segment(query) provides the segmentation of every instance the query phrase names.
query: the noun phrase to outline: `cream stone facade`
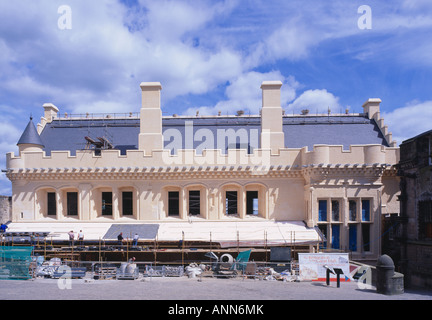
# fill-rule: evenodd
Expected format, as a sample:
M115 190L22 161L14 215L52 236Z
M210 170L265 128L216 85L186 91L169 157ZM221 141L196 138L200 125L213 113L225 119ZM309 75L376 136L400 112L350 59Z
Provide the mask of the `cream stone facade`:
M58 108L52 104L44 104L44 114L36 129L43 143L19 143L19 154L7 153L7 177L13 182L12 219L14 227L26 223L168 223L174 224L228 222L238 225L245 223L267 224L273 222L281 225L303 221L305 229L324 234L327 240L320 246L352 252L354 258L375 259L380 253L381 222L383 215L400 212L397 198L399 183L395 167L399 160L399 150L379 114L380 99L369 99L363 106L364 114L322 115L285 115L280 100L282 82L271 81L262 83L262 110L259 116L244 116L187 117L181 116L163 117L160 100L162 87L159 82L141 83L142 105L139 118L130 113L122 117L111 115L60 116ZM287 137L284 131L289 122L301 119L297 133L311 121L326 121L326 130L336 123L343 129L355 120L358 126L366 125L375 127L373 143L355 143L345 146L334 143L320 143L320 128L314 128L316 136L307 135L309 139L319 141L312 146L287 147L287 142L297 136ZM45 142L63 138L59 133L72 128L82 131L82 147L71 148L51 147L49 151ZM110 128L119 130L128 127L132 147L116 148L108 137ZM99 145L83 137L101 122L108 135L99 137ZM164 131L167 122L179 121L180 125ZM176 145L176 139L183 139L178 148L167 149L167 145ZM211 147L218 144L221 137L226 148ZM362 134L353 130L353 136ZM199 131L195 124L201 122Z

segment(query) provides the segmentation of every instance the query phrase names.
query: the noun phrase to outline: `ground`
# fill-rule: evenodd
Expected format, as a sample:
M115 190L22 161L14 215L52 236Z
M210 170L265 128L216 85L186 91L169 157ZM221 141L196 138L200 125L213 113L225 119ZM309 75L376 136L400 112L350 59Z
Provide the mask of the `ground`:
M190 278L185 277L164 277L142 278L135 280L122 280L64 279L46 279L40 278L33 280L0 280L0 300L143 300L187 300L191 301L198 300L214 301L219 300L230 301L241 300L250 302L257 301L312 300L432 300L432 291L419 291L406 290L403 294L390 296L377 293L375 287L367 288L360 288L356 282L341 282L339 289L334 281L328 287L325 282L290 282L247 279Z

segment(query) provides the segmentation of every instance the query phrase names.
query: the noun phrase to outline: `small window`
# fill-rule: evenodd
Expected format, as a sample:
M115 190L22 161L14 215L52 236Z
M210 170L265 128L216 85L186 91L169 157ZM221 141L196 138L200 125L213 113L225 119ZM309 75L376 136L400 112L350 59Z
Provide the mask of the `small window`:
M327 247L327 238L328 240L327 234L328 236L327 228L327 224L318 224L318 227L325 239L321 244L320 242L320 249L326 249Z
M350 224L349 227L349 250L352 251L357 251L357 224Z
M47 215L51 216L55 216L56 214L56 193L54 192L48 192L47 195Z
M227 191L226 194L226 214L229 215L234 215L238 213L237 204L237 191Z
M356 221L357 217L357 204L355 200L349 200L349 220L352 221Z
M102 215L112 215L112 192L102 192Z
M169 191L168 194L168 215L171 216L179 216L179 192L177 191Z
M370 224L362 224L362 241L363 251L370 251Z
M332 200L331 203L332 209L331 207L332 213L332 221L339 221L340 217L339 201L337 200Z
M67 192L67 215L70 216L74 216L78 215L78 193L76 192Z
M363 200L361 201L362 205L362 221L370 221L370 200Z
M327 200L319 200L318 217L319 221L327 221Z
M122 192L122 213L124 216L133 215L133 192L126 191L128 192Z
M189 193L189 214L192 215L200 215L200 191L198 190L190 190Z
M247 207L246 208L246 214L251 215L258 215L258 191L247 191L246 194Z
M334 224L331 226L332 232L332 241L331 245L332 249L340 249L340 225L338 224Z

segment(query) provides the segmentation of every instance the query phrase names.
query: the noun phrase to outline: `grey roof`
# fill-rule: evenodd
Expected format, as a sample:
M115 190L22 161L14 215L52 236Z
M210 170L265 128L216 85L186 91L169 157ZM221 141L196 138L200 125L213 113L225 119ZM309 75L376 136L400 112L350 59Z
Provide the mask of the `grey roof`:
M33 123L32 118L30 118L30 120L26 127L17 144L17 145L26 144L31 144L40 146L44 147L44 145Z
M195 149L198 154L204 149L221 149L223 153L227 148L248 148L250 152L260 147L261 121L260 116L242 116L218 117L163 117L164 148L171 149L174 154L179 149ZM310 150L317 144L340 145L346 150L352 145L378 144L388 146L387 142L373 119L369 119L363 114L356 116L352 115L342 116L283 116L283 130L285 134L285 148L301 148L305 146ZM138 149L138 137L140 129L140 121L137 117L128 119L57 119L47 124L41 134L41 138L45 146L44 150L49 154L55 150L70 150L72 155L77 150L86 149L87 141L86 136L96 140L100 137L104 137L113 145L114 149L120 149L123 155L128 150Z
M103 239L117 239L118 234L123 233L123 238L133 238L135 234L139 234L138 235L140 239L155 239L159 228L159 224L112 224L103 237Z
M317 144L336 145L343 145L344 149L349 149L350 144L351 145L379 144L389 147L388 143L382 134L374 119L369 119L365 116L303 116L305 117L284 118L284 124L283 128L285 135L285 145L291 148L300 148L306 145L310 151L314 147L312 146Z

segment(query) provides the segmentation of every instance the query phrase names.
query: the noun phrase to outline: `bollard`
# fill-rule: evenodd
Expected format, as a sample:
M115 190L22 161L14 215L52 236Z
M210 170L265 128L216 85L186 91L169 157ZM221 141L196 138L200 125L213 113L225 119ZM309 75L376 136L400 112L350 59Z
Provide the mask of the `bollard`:
M376 265L377 273L377 283L376 288L377 292L382 294L389 295L402 294L404 291L403 278L403 274L397 273L394 271L395 267L392 259L387 255L382 255L378 260Z

